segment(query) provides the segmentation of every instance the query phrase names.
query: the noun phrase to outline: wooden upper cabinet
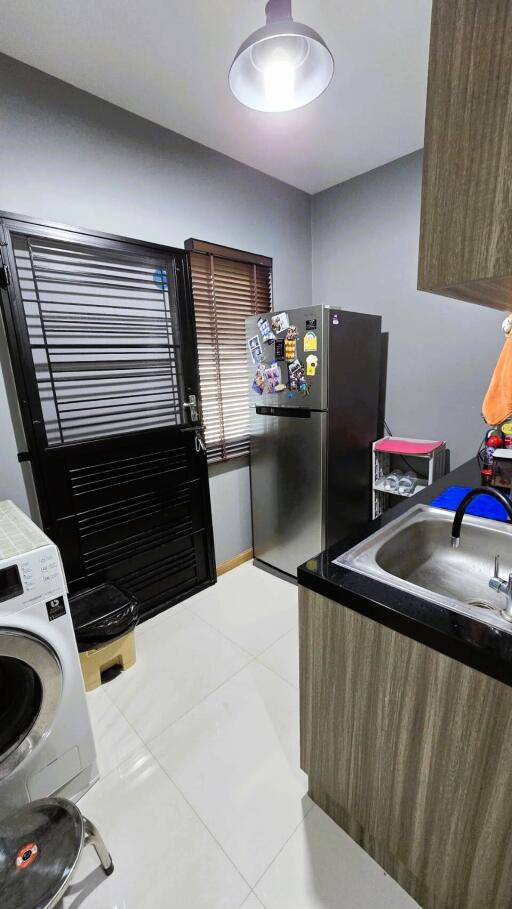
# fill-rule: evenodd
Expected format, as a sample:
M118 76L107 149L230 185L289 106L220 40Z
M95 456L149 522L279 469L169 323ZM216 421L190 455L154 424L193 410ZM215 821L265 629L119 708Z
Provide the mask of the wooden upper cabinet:
M499 309L512 310L512 0L433 0L426 124L418 287L423 290L474 302Z

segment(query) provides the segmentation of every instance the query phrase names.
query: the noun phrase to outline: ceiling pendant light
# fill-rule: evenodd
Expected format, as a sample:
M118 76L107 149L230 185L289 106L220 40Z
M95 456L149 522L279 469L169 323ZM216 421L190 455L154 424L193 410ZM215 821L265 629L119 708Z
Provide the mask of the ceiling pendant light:
M240 47L231 66L229 77L230 88L237 99L247 107L266 112L275 112L291 110L304 106L319 96L328 86L333 76L334 66L333 58L324 41L316 31L292 19L291 0L269 0L265 7L267 24L251 34Z

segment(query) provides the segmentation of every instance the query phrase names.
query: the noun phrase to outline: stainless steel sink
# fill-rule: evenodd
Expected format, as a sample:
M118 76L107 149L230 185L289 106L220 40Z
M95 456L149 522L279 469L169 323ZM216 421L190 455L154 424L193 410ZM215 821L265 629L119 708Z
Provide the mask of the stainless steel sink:
M417 505L335 560L335 563L372 577L395 588L407 591L512 633L512 623L500 614L506 603L505 596L489 588L489 579L493 576L495 554L501 555L502 575L506 577L512 570L512 525L467 515L463 519L459 550L451 548L451 529L454 513L424 505Z

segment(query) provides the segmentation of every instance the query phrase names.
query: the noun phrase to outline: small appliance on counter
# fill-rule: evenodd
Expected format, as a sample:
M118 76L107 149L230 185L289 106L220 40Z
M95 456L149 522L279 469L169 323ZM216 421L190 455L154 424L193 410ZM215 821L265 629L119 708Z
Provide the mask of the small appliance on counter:
M371 498L370 473L371 444L377 436L380 380L381 317L318 306L252 316L246 323L251 413L251 449L250 460L253 538L255 563L292 578L296 577L298 565L370 520Z

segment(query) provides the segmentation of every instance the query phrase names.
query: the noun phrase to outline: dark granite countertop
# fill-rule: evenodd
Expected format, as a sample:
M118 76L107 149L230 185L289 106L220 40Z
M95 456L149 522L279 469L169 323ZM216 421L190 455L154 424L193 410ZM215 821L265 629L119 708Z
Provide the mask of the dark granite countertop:
M477 460L473 458L425 490L389 509L379 518L370 522L356 534L338 543L300 566L298 572L298 582L305 587L366 616L504 683L512 686L512 631L502 630L388 585L349 569L333 564L334 559L418 503L428 504L446 488L453 485L474 487L481 484Z

